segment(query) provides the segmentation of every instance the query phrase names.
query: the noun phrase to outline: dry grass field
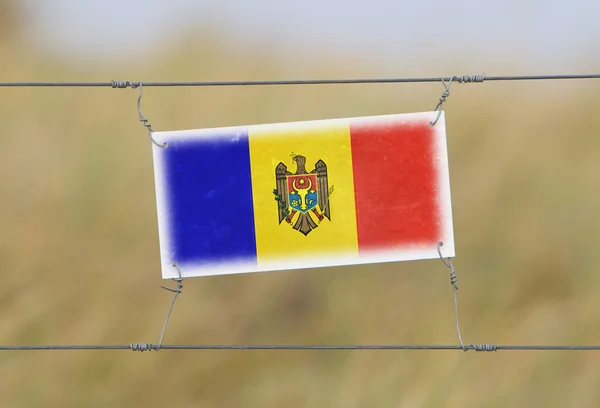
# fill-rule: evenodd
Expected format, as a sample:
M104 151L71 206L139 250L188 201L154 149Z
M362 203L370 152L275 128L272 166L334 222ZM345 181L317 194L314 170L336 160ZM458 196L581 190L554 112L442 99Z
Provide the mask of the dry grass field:
M137 89L2 88L0 92L0 271L0 344L124 344L157 341L171 297L161 286L151 144L136 115ZM600 344L600 216L600 121L598 95L600 84L592 81L454 84L446 108L458 273L462 334L466 343L533 344ZM600 402L600 354L589 352L316 351L163 351L147 353L124 351L68 351L0 352L0 406L5 407L362 407L596 407ZM436 260L388 265L188 279L174 309L165 339L166 344L457 344L451 288L444 264ZM443 88L440 84L221 88L145 88L142 110L156 130L194 128L433 110ZM122 67L64 60L28 47L5 10L0 17L0 80L207 80L369 76L372 66L365 62L310 55L302 68L289 68L266 46L262 55L229 51L226 39L222 43L192 42Z

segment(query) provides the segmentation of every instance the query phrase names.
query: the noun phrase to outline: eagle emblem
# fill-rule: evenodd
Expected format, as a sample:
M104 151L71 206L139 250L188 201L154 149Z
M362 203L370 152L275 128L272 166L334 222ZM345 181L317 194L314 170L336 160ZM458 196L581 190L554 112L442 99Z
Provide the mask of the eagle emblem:
M306 157L292 153L290 156L296 165L296 173L291 173L282 161L275 168L276 187L273 191L278 207L278 220L280 225L283 221L293 226L293 228L306 236L326 218L331 222L330 197L333 192L333 186L329 189L327 166L323 160L317 161L313 170L308 173L306 169Z

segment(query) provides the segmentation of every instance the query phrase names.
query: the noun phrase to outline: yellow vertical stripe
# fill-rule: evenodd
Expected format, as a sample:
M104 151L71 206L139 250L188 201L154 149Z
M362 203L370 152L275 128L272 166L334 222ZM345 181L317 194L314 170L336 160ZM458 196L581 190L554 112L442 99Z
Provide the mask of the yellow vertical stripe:
M257 253L259 267L289 268L334 265L358 256L358 251L352 163L349 123L337 119L336 121L318 121L255 126L249 128L249 138ZM291 225L284 220L279 224L278 203L275 199L276 179L276 167L280 162L287 166L287 172L296 173L298 164L292 159L292 154L304 156L306 160L306 171L310 173L315 167L317 161L322 160L327 167L329 189L333 188L333 192L329 198L331 221L325 217L320 223L312 211L308 212L318 226L305 235L292 228L300 213L294 216Z

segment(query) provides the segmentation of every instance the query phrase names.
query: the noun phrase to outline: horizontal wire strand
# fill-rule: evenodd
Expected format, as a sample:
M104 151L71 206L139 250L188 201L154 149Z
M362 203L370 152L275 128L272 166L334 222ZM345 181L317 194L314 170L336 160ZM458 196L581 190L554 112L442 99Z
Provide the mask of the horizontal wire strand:
M487 352L507 350L518 351L600 351L600 345L565 345L561 346L555 345L507 345L485 344L459 346L461 345L328 345L210 345L162 345L158 347L157 345L140 343L142 344L116 345L26 345L0 346L0 351L62 350L122 350L145 351L172 350L454 350L467 351L471 350Z
M489 81L508 81L541 80L586 79L600 79L600 74L563 74L559 75L527 75L505 76L486 76L482 75L466 76L434 77L384 78L331 79L299 80L270 80L248 81L191 81L139 82L125 81L95 82L0 82L0 87L86 87L137 88L142 82L145 87L205 87L220 86L299 85L346 84L403 83L422 83L446 81L451 81L462 83L479 83Z

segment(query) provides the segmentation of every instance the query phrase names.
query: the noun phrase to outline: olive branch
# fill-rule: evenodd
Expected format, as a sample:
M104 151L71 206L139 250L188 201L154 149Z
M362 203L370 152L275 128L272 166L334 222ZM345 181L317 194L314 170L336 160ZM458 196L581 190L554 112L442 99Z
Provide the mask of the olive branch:
M279 202L278 206L284 218L288 216L289 214L289 210L284 203L282 199L282 197L279 193L277 189L274 189L273 192L275 201Z
M327 199L325 204L323 208L323 211L324 213L329 205L330 198L333 194L334 190L334 186L332 185L330 189L329 187Z

